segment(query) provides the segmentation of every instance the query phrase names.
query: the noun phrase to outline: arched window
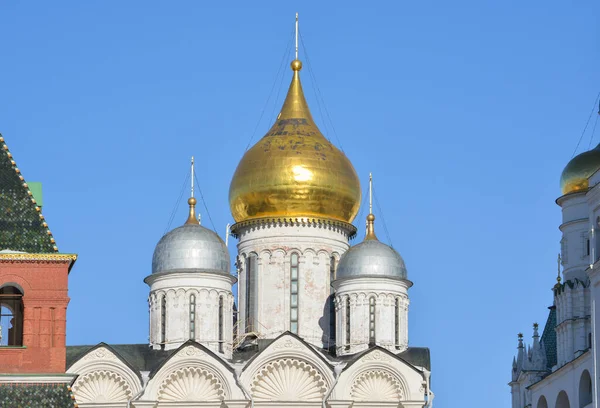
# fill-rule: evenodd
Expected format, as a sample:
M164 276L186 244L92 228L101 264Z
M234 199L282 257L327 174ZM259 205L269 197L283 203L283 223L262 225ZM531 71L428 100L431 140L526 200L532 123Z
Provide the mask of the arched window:
M164 350L164 348L166 341L166 295L163 295L161 298L161 346Z
M399 349L400 347L400 326L399 322L400 316L400 298L396 296L395 301L394 316L395 344L396 348Z
M591 377L588 370L584 370L580 378L579 387L579 407L583 408L592 403L592 384Z
M329 304L329 308L330 328L329 326L330 334L329 338L331 342L335 345L336 322L335 305L335 297L334 288L332 283L335 279L335 274L336 260L334 256L330 256L330 289Z
M538 401L537 406L536 408L548 408L548 405L545 397L543 396L541 396Z
M374 345L376 340L376 336L375 333L376 329L375 316L376 300L374 296L369 297L369 343L370 345Z
M224 321L224 307L223 296L220 296L219 299L218 320L218 334L219 344L218 346L219 352L223 353L223 337L224 329L223 325Z
M567 393L564 391L562 391L558 394L556 403L555 408L570 408L570 405Z
M350 300L348 296L345 301L345 307L346 323L345 327L346 335L346 350L350 350L351 338L351 319Z
M23 304L22 300L23 294L19 289L13 286L0 287L0 346L23 346Z
M190 297L189 311L190 325L189 323L190 330L190 334L189 338L193 340L194 338L195 340L195 333L196 311L196 298L194 294L193 293Z
M257 305L256 301L257 289L257 254L250 254L246 259L246 295L245 314L246 332L253 332L255 327L254 325L256 317L256 309Z
M298 332L298 315L299 293L298 283L299 271L299 257L297 253L292 253L290 263L290 332L297 334Z

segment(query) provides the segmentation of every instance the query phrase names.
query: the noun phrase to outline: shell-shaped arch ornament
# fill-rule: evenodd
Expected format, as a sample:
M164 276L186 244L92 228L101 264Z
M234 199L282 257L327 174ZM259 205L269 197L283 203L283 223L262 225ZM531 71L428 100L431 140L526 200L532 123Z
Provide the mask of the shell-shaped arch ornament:
M174 372L165 379L158 392L158 400L167 402L188 401L216 401L224 399L224 392L223 385L215 375L201 368L195 367L185 367Z
M73 393L78 403L98 403L121 402L129 400L132 396L132 392L130 387L126 380L119 375L110 371L101 370L88 373L78 378L73 387Z
M251 391L253 396L256 400L271 401L321 401L327 391L327 386L326 382L318 370L311 365L303 361L295 359L280 359L269 363L263 366L255 376L251 386Z
M357 377L351 388L351 398L357 401L371 401L386 402L400 401L404 400L406 394L401 383L398 378L388 372L377 370L370 370Z

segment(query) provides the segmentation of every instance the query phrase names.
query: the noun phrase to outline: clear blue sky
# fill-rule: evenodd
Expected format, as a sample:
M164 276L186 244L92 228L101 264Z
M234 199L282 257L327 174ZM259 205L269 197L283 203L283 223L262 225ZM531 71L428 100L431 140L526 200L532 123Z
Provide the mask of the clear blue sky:
M44 182L45 214L61 251L78 253L80 258L71 273L67 344L146 343L148 327L145 277L150 273L152 250L166 228L187 170L189 157L195 154L201 187L217 231L223 236L226 224L232 221L228 207L229 181L253 133L255 141L266 132L281 103L291 75L285 57L285 74L277 74L293 28L294 12L300 12L301 30L317 83L332 120L320 114L308 69L303 70L304 86L316 120L339 147L330 123L366 187L369 171L374 173L377 197L395 248L405 257L411 280L410 345L430 347L437 408L510 406L510 369L519 330L530 338L532 322L545 323L556 271L560 215L557 204L559 174L571 156L600 87L599 1L483 1L446 2L338 2L226 2L219 6L198 1L58 1L0 2L0 128L27 180ZM181 203L172 227L184 222L187 208ZM382 217L378 217L379 237L384 238ZM589 147L590 131L580 146Z

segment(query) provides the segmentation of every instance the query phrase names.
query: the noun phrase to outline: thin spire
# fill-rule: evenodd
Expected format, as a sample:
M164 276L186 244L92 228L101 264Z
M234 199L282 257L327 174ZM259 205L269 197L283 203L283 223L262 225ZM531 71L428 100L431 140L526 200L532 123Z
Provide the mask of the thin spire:
M562 258L560 253L559 252L557 259L557 279L556 277L557 282L554 287L554 289L556 289L560 288L561 282L561 268Z
M194 156L192 156L191 159L191 197L194 197Z
M372 172L369 175L369 213L367 216L367 221L365 241L368 240L378 240L375 234L374 227L375 215L374 217L372 206Z
M190 205L189 211L189 215L187 220L184 224L199 225L199 221L196 217L195 206L197 201L194 197L194 183L195 177L194 170L195 172L194 163L194 158L192 155L191 162L191 195L188 201L189 207Z
M295 59L298 60L298 42L299 32L298 14L296 11L295 26Z
M371 214L373 213L372 204L372 173L370 173L369 176L369 214Z

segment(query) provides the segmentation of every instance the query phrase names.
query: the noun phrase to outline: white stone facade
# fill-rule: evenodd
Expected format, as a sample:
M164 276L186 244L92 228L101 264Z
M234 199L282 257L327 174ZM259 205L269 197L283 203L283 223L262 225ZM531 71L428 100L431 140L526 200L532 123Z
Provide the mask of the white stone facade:
M238 337L247 332L256 332L262 338L274 338L287 331L298 334L306 341L318 347L327 348L333 346L335 336L332 330L331 318L332 314L330 297L332 293L331 286L337 261L349 247L348 242L350 231L342 226L314 223L282 222L264 222L238 227L236 232L239 239L237 261L239 286L238 291ZM295 320L291 310L295 307L292 290L292 284L298 284L297 303L297 331L292 325ZM248 259L253 256L257 258L253 273L256 278L252 284L248 284L249 268L253 261ZM297 282L293 282L292 269L292 257L295 253L298 257Z
M77 376L72 389L80 407L298 407L396 407L431 408L434 395L430 389L429 353L427 349L408 348L408 280L385 277L355 277L336 280L335 269L340 258L349 248L348 239L353 230L334 225L277 224L245 226L234 231L240 239L237 261L239 278L239 317L237 328L233 324L233 297L230 289L236 277L220 273L196 271L154 273L145 279L150 286L150 345L132 345L110 346L101 344L84 352L68 364L67 372ZM348 298L352 301L351 347L334 348L336 337L345 338L339 327L346 311L338 310L337 317L330 308L338 297L337 304ZM247 303L254 308L254 326L245 321ZM194 298L195 331L191 332L190 307ZM294 306L298 317L297 334L291 332ZM374 320L375 342L369 338L371 311ZM252 286L247 289L249 268L253 268ZM227 316L222 333L219 321L221 313ZM246 260L254 255L254 266Z
M335 362L294 335L286 334L276 339L252 359L245 362L229 362L197 343L186 343L151 372L135 370L109 346L101 345L89 351L66 370L78 376L72 388L80 407L208 407L334 407L394 407L421 408L427 404L425 395L433 396L429 391L429 371L422 367L415 367L383 349L375 348L359 355L353 360Z
M173 272L149 275L145 280L150 286L150 294L148 299L150 316L150 346L156 349L161 349L169 350L177 348L188 340L194 340L204 345L215 352L231 357L233 342L233 311L234 299L231 289L232 285L235 281L234 277L218 273L196 271L192 272Z
M556 201L562 210L561 238L562 281L555 286L553 304L556 322L549 321L545 330L555 332L556 344L535 343L526 352L524 346L520 348L517 358L513 363L513 376L511 386L513 408L531 407L536 408L598 407L598 385L600 361L597 352L600 342L596 334L600 324L600 313L597 306L600 301L600 238L598 234L600 226L600 175L597 171L589 180L590 190L572 193L561 197ZM546 357L556 356L552 364L533 360L533 356L543 352Z
M336 323L336 350L338 355L353 354L367 349L370 344L375 344L394 352L404 351L408 346L408 312L409 300L407 292L409 281L382 277L374 278L363 277L334 281L335 293Z

